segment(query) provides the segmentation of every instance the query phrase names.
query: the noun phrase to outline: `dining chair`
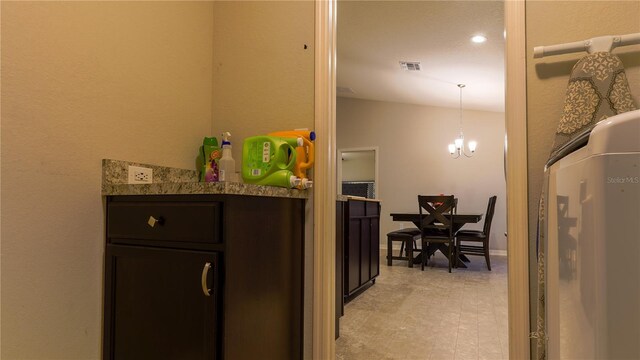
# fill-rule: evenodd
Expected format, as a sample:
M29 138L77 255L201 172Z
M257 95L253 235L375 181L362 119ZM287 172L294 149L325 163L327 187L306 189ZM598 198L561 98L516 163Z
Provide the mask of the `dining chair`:
M416 238L421 237L421 231L416 228L409 228L407 229L402 229L390 232L387 235L387 265L392 267L392 260L407 260L409 269L413 267L414 252L422 252L416 245ZM393 255L392 243L398 241L402 242L401 243L400 251L398 257ZM405 252L405 256L403 256L403 251Z
M497 196L493 195L489 200L485 218L484 226L482 231L476 230L460 230L455 234L456 242L456 259L460 254L469 255L483 256L485 257L488 270L491 271L489 251L490 230L491 230L492 219L494 214Z
M445 196L441 195L435 196L431 196L419 195L418 197L422 242L422 251L421 255L422 261L421 269L423 270L427 262L429 244L446 244L447 246L449 272L451 272L452 265L452 261L457 259L452 259L454 244L453 226L455 210L455 200L453 195Z

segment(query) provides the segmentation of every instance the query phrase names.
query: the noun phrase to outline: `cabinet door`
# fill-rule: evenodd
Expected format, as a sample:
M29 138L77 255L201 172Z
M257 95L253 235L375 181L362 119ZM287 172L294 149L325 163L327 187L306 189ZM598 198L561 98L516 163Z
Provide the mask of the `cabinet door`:
M346 260L348 275L348 281L347 294L349 294L361 285L360 278L360 265L361 243L361 219L349 219L348 238L344 240L348 243L347 247L348 251Z
M361 221L361 236L359 240L361 244L360 263L360 272L361 276L359 285L362 285L368 282L371 278L370 274L371 260L371 218L362 218Z
M373 278L379 275L379 263L380 253L379 255L380 247L380 233L379 226L380 218L371 218L371 254L370 273L370 277Z
M218 273L218 258L216 253L126 246L108 245L106 253L105 282L105 330L104 359L214 359L218 357L217 341Z
M340 201L336 201L336 245L335 249L336 253L335 276L335 322L335 338L339 338L339 319L343 314L344 289L343 286L343 243L344 229L343 225L344 219L343 208L344 202Z

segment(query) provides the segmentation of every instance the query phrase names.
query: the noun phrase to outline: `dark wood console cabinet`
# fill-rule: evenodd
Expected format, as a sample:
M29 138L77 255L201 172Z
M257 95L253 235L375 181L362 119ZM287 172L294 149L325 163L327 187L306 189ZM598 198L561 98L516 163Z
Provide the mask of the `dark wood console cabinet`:
M344 264L343 248L344 242L344 213L346 205L346 201L336 201L336 227L335 270L335 276L336 280L335 287L335 338L339 338L339 320L344 314L344 293L343 282L344 276L343 272Z
M239 360L248 359L302 359L304 199L232 195L121 195L106 197L106 234L103 359L214 359Z
M342 251L343 261L342 278L343 295L346 300L370 282L374 283L376 278L379 274L379 259L380 203L376 201L369 201L349 199L344 206L341 226L343 233L343 242Z

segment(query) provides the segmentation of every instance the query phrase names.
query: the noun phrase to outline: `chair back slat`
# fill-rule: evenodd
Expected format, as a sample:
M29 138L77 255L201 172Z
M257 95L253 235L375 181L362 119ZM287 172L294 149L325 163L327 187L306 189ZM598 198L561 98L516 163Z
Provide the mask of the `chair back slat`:
M452 231L453 215L455 212L455 201L454 196L431 196L419 195L418 197L420 217L420 222L423 233L425 230L447 230Z
M495 196L490 197L488 204L483 230L484 235L488 238L489 238L493 215L494 215L497 197L497 196L493 195Z

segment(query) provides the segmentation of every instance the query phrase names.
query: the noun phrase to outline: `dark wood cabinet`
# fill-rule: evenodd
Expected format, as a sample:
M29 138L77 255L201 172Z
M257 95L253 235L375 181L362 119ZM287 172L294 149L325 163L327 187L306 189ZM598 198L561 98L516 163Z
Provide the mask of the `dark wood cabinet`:
M336 201L336 277L335 338L339 338L339 320L344 314L344 301L353 297L370 282L374 282L379 273L379 243L380 221L380 202L349 199L349 201Z
M375 278L379 275L379 234L380 206L379 202L349 199L344 206L344 213L342 218L343 236L343 296L349 298L370 282L375 282Z
M302 358L304 199L230 195L148 195L142 196L107 196L104 320L104 359L298 359Z
M335 271L335 276L336 280L335 287L335 338L339 338L339 320L344 314L344 292L343 285L344 281L343 264L344 259L343 256L344 222L343 220L346 202L344 201L336 201L336 247L335 252L336 256L335 261L336 266Z
M141 359L145 358L162 359L216 359L217 330L218 324L217 318L218 284L219 267L217 253L167 249L145 248L132 246L108 245L106 251L106 270L111 281L107 282L106 293L110 295L106 300L105 317L109 331L104 333L108 343L112 343L113 347L107 347L106 359ZM207 295L202 288L201 283L203 271Z

